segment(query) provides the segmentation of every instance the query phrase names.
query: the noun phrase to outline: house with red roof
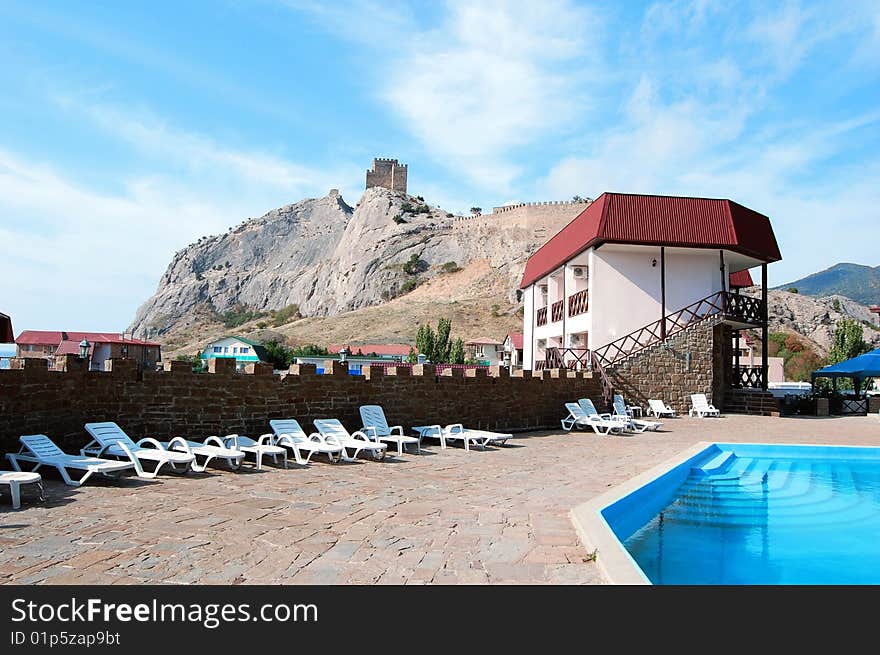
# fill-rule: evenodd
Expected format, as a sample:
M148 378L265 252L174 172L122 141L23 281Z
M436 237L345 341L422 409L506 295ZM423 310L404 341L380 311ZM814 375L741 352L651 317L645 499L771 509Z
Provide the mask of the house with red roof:
M725 314L740 314L732 323L737 333L740 328L766 328L767 265L782 258L768 217L728 199L604 193L533 254L526 265L520 287L524 302L524 369L589 366L594 352L606 364L622 353L645 345L645 333L658 342L666 338L667 330L695 317L683 309L698 313L716 308ZM762 298L739 296L741 288L755 286L749 269L761 270ZM766 368L761 384L766 389Z
M105 370L107 360L112 358L135 359L142 368L154 368L161 359L161 344L127 337L124 333L85 332L71 331L47 331L25 330L15 340L17 352L16 356L22 358L41 358L47 360L47 365L50 370L56 369L56 358L62 355L80 355L86 349L89 370Z
M508 333L505 338L502 348L505 359L509 360L509 365L515 368L521 368L523 360L523 345L524 337L523 333Z

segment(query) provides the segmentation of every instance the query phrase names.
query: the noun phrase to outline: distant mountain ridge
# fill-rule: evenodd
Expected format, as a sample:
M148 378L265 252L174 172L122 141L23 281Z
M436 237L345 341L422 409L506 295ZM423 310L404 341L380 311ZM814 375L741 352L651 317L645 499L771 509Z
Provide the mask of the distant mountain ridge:
M839 263L829 268L784 285L780 285L777 289L785 289L796 288L800 294L819 296L842 295L866 305L880 305L880 266L873 267L851 263Z

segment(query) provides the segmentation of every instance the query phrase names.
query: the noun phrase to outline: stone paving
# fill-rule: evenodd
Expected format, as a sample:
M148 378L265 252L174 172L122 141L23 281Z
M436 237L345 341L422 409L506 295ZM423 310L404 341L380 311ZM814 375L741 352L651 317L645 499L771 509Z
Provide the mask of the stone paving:
M154 480L91 481L82 488L66 487L52 470L45 472L46 502L40 503L31 487L23 487L21 511L12 511L6 492L0 500L0 582L22 584L124 584L147 583L246 584L462 584L604 584L602 575L577 537L568 515L572 507L700 441L720 440L880 445L880 417L782 418L731 415L718 419L665 419L664 431L628 436L602 436L589 432L535 432L516 435L506 446L466 452L460 447L444 449L427 441L421 456L412 454L378 463L370 460L332 465L322 459L304 468L226 471L218 467L204 474L166 475Z

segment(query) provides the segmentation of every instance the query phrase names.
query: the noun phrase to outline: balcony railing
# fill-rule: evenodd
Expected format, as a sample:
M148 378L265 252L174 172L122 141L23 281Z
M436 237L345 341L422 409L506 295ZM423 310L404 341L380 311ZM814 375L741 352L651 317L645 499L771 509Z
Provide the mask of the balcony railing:
M537 310L536 319L536 325L540 327L547 324L547 307L544 307Z
M553 369L558 368L566 368L572 370L591 370L591 358L589 349L579 348L569 348L549 347L546 351L542 369L543 368Z
M563 320L564 306L564 301L560 300L552 304L551 309L551 322L557 322Z
M588 290L585 289L576 293L568 298L568 316L574 316L588 312L589 304Z
M763 388L763 370L761 367L747 366L741 366L737 369L736 365L733 368L733 388Z

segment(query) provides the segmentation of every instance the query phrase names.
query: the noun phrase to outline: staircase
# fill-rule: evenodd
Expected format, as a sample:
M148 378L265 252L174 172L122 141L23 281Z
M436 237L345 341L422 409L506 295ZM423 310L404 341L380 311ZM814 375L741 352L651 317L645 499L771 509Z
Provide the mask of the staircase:
M769 392L758 389L730 389L725 392L723 408L724 413L745 414L767 416L780 416L780 411L777 399Z

